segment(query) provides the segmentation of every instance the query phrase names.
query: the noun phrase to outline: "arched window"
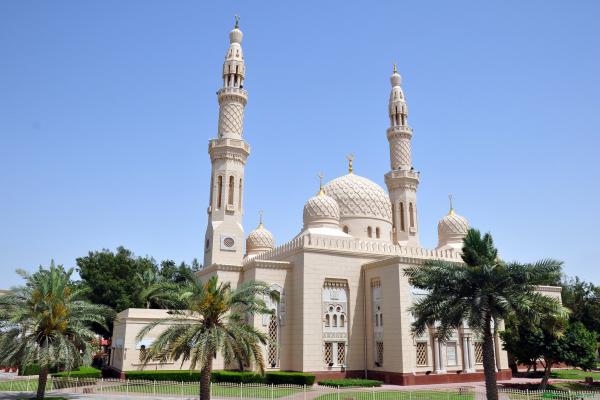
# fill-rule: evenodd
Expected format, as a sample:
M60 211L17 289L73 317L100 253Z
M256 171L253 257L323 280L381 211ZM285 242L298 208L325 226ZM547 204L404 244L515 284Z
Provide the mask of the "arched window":
M343 226L343 232L347 234L349 233L349 229L348 226Z
M395 232L396 226L396 208L394 204L392 204L392 228L393 232Z
M380 324L378 325L383 326L383 316L384 315L380 314Z
M409 215L410 227L413 228L414 228L414 216L413 203L409 203Z
M376 233L376 238L379 239L380 237L380 229L378 226L375 231Z
M220 176L218 178L218 192L217 197L218 199L217 204L217 208L221 208L222 204L222 198L223 182L223 178L224 177Z
M238 210L241 211L242 203L242 180L240 177L239 183L239 187L238 198L239 196L238 203Z
M342 314L340 317L340 327L344 327L345 325L345 316Z
M333 316L333 322L332 326L335 327L337 327L337 316L335 313Z
M400 202L400 230L404 232L405 230L405 221L404 210L404 206L403 202Z
M325 326L328 327L330 326L330 315L328 314L326 314L325 319Z
M231 175L229 179L228 198L228 203L229 205L233 205L234 201L234 177L232 176Z
M369 238L372 238L372 228L369 226L367 229L367 234Z

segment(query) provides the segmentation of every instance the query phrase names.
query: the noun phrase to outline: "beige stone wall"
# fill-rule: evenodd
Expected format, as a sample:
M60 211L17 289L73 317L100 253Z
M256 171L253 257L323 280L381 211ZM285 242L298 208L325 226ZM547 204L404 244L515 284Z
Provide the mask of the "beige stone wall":
M182 365L179 361L172 361L164 363L156 362L150 362L144 368L140 360L140 351L137 347L138 342L135 338L143 328L150 323L168 317L167 310L149 309L136 309L132 308L119 313L116 318L113 329L111 366L122 371L143 370L162 370L189 369L189 363L187 362ZM166 329L167 325L159 325L144 336L144 339L155 339Z

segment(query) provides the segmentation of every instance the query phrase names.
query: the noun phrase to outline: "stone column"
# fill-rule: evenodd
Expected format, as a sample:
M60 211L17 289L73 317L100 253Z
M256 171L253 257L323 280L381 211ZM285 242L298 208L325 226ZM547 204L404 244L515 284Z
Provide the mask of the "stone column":
M438 338L434 337L432 349L432 354L434 357L434 371L437 373L441 372L440 371L440 366L439 368L440 363L438 347Z
M440 369L440 373L444 373L445 371L444 355L443 348L444 344L438 341L438 349L440 361L439 363Z
M462 346L463 366L463 372L469 372L470 370L469 352L468 347L468 338L464 335L462 339L463 344Z
M474 354L473 344L473 340L472 337L468 337L467 340L468 357L469 363L469 371L471 372L475 372L475 366L473 354Z
M498 372L498 366L497 353L496 344L497 346L496 337L494 334L493 339L493 348L494 362L495 372Z

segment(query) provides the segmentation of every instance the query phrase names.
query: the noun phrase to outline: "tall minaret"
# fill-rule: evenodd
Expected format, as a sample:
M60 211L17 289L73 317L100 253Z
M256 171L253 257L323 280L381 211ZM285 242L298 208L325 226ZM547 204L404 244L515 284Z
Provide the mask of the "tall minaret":
M244 168L251 147L242 139L244 111L247 100L247 92L243 88L245 73L245 66L241 45L243 34L238 25L237 15L235 26L229 35L230 43L223 66L223 86L217 93L219 105L218 138L209 140L208 151L210 155L212 167L210 194L210 201L208 209L208 222L205 239L204 267L214 264L242 265L243 256L244 231L242 225L243 207Z
M394 71L391 77L392 88L389 100L389 107L390 127L387 131L387 137L389 142L391 169L385 176L385 180L392 205L393 225L393 240L396 244L415 246L419 246L418 221L417 217L416 194L419 181L419 173L413 169L411 150L412 129L408 125L407 119L408 111L403 91L401 87L401 77L398 73L394 64Z

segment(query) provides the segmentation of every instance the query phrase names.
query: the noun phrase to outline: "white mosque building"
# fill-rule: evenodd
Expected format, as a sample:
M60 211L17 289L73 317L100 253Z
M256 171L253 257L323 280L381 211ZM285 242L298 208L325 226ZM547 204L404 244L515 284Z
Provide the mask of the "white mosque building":
M401 79L395 68L392 75L388 111L390 124L386 134L390 150L390 170L385 173L386 190L372 181L353 172L351 158L348 173L325 184L304 204L302 229L296 237L278 245L262 222L246 236L243 225L244 172L250 148L243 135L244 112L248 97L244 85L246 71L242 47L243 34L237 25L229 34L230 43L222 69L222 87L217 93L220 106L217 137L209 141L208 148L212 167L207 227L204 244L204 268L198 273L202 280L214 276L235 286L251 280L265 281L280 293L280 302L269 303L274 315L255 316L253 324L268 333L273 343L264 350L269 369L314 372L318 379L337 377L368 377L396 384L419 384L483 380L482 339L465 324L446 343L439 342L434 336L435 326L423 335L415 337L411 332L412 316L408 309L420 294L412 288L403 273L404 268L437 259L459 262L462 240L469 227L468 221L452 210L438 222L439 243L435 249L421 248L417 195L420 176L413 166L411 151L412 130L408 123L408 110ZM120 313L115 325L111 366L120 371L140 369L139 354L142 347L150 344L159 332L160 328L141 341L136 341L137 332L151 320L165 316L165 310L130 309ZM499 378L510 378L506 353L497 337L495 343L497 373ZM149 365L149 369L178 369L180 364L172 362ZM222 359L217 358L214 368L224 368ZM555 288L546 289L556 295Z

